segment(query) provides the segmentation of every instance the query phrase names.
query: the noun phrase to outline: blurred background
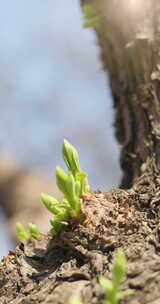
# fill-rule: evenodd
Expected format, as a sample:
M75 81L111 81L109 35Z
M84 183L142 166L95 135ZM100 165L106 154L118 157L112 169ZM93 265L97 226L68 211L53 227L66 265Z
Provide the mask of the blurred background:
M15 170L32 170L38 175L44 175L55 184L54 168L58 164L63 166L61 155L61 147L63 138L67 139L79 150L82 168L88 172L91 188L105 190L118 186L121 174L118 162L119 152L114 136L113 123L114 113L108 81L104 72L99 58L100 54L95 35L91 29L83 29L83 18L78 0L33 0L27 0L1 1L0 19L0 109L0 152L1 156L0 167L0 174L5 171L6 194L1 195L4 186L3 175L0 179L3 186L0 186L0 202L3 207L7 205L9 209L14 207L14 200L9 198L10 186L8 172ZM3 208L1 212L0 225L0 257L6 254L13 244L9 235L8 223ZM45 189L38 189L39 193ZM12 175L12 187L13 185L13 174ZM22 191L25 193L25 186Z

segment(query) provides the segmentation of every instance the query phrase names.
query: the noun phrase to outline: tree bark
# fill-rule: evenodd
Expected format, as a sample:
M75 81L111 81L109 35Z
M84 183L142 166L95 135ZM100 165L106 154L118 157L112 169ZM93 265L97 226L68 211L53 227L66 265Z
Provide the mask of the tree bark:
M160 197L160 112L160 1L154 0L82 0L82 4L88 3L95 6L100 17L100 23L96 30L101 51L101 57L105 68L109 74L116 113L116 135L122 148L121 157L121 163L124 173L122 184L122 189L111 190L105 193L97 192L92 192L90 197L83 201L86 220L82 225L70 225L67 230L58 238L51 238L51 236L42 236L40 241L21 244L2 261L0 267L0 299L2 304L8 303L17 304L42 303L51 303L60 304L69 303L69 297L74 296L83 300L85 304L102 304L104 297L103 291L98 282L101 275L111 278L111 263L116 251L120 246L124 250L128 263L128 273L127 278L122 285L122 289L135 288L135 294L121 301L121 303L140 304L160 304L160 298Z
M154 163L158 171L159 170L160 160L160 105L159 101L160 93L160 17L160 2L157 0L100 0L102 1L94 0L82 0L82 4L88 3L94 5L101 17L100 25L97 29L98 38L101 49L101 58L105 68L109 74L116 112L116 135L122 148L121 159L121 165L124 172L122 183L122 188L130 188L134 183L136 178L140 176L145 167Z

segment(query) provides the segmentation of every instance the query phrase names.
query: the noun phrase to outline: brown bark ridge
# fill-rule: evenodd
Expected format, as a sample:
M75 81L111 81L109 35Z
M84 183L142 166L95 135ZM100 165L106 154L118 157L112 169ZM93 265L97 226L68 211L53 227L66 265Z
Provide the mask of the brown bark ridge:
M82 299L87 304L99 304L103 303L103 292L99 284L99 277L103 275L111 279L111 263L118 247L122 247L125 253L128 261L128 270L127 279L123 282L122 291L129 287L136 289L136 294L125 299L120 303L141 304L158 304L160 300L160 254L159 256L160 246L159 242L160 234L159 218L156 212L156 208L147 207L142 209L139 205L139 198L134 195L129 191L118 189L102 193L99 191L91 193L89 200L83 202L86 221L81 225L71 224L67 231L63 232L60 237L52 238L49 234L48 236L42 235L40 240L21 244L0 262L0 303L5 304L9 303L14 304L52 303L61 304L68 303L71 296Z
M101 17L101 21L97 30L98 40L101 48L102 60L109 73L116 111L116 135L122 147L121 162L124 173L122 187L129 190L120 189L112 190L105 193L99 192L94 192L83 202L84 206L83 211L86 217L83 225L71 223L65 232L58 238L42 235L41 240L20 245L0 262L0 304L7 304L52 303L59 304L69 303L70 296L81 298L85 304L103 304L104 295L99 283L99 277L103 275L109 278L111 277L111 264L117 248L123 248L128 262L128 271L127 276L122 285L122 291L129 287L135 289L135 294L121 301L121 304L127 303L134 304L160 304L160 296L160 181L159 167L160 157L160 127L159 123L160 115L159 91L160 69L160 2L156 0L83 0L82 4L88 3L94 5Z

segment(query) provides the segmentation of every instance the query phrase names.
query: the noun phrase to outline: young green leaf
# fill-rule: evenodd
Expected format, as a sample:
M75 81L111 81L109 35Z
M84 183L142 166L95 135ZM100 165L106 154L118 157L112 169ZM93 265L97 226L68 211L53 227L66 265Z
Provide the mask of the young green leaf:
M69 194L68 198L66 194L66 197L70 203L71 207L74 209L75 209L76 199L77 198L76 193L76 182L72 174L72 173L69 172L68 175L68 177L66 181L66 185L67 191Z
M101 277L99 280L100 284L105 291L105 296L107 300L104 301L104 304L117 304L115 300L116 299L115 296L115 291L113 283L108 279L104 277Z
M60 190L65 196L68 200L68 197L70 197L70 188L69 190L67 186L68 178L68 174L65 173L63 169L59 166L57 166L56 169L56 177L57 185Z
M55 214L55 215L60 213L62 208L62 206L60 206L60 202L54 198L46 194L43 194L42 192L41 197L42 201L47 209L52 213Z
M72 174L76 181L80 181L81 186L80 195L88 191L89 191L89 187L87 177L88 176L85 172L81 170L79 156L77 150L65 139L63 143L62 152L63 158L68 168L68 169Z
M102 277L99 279L101 285L105 292L105 299L103 303L104 304L118 304L120 300L126 296L130 295L134 293L134 290L129 289L125 291L121 292L119 291L121 283L125 277L126 276L127 268L127 262L124 254L122 250L120 249L119 249L116 255L115 259L113 263L112 270L112 281L109 280L109 279Z
M81 192L81 185L80 181L76 181L75 184L75 192L77 197L80 197L82 193Z
M51 231L54 235L60 233L68 224L70 220L74 217L78 223L83 219L82 204L82 200L81 195L84 194L90 190L88 183L87 174L81 170L78 152L76 150L67 140L64 140L62 150L63 158L69 170L68 174L65 173L63 169L59 166L56 167L56 177L57 185L60 190L64 195L63 201L58 201L53 197L42 193L41 196L42 201L45 206L54 216L54 217L51 221L52 228ZM33 238L31 237L38 239L40 235L38 228L34 224L30 223L28 229L29 227L29 234L25 229L20 223L17 223L18 238L25 240Z
M36 238L34 239L39 239L40 237L40 233L38 228L37 225L33 224L34 223L29 223L28 226L31 237Z
M68 173L65 173L63 169L59 166L56 167L56 177L57 185L60 190L64 195L64 198L62 202L60 202L54 198L48 195L44 194L41 195L41 199L45 206L54 216L54 217L51 221L52 228L51 231L54 235L60 233L66 226L68 221L73 217L77 219L77 221L81 221L83 217L82 210L82 202L81 195L87 193L90 189L88 183L87 174L81 170L78 152L76 150L67 140L64 140L62 150L63 158L68 168Z
M17 233L18 233L17 236L20 240L29 240L30 238L30 236L28 232L27 232L22 224L18 222L16 225Z
M93 5L89 4L85 4L82 8L82 9L84 16L85 21L83 25L84 28L94 27L95 28L99 27L100 23L100 17L98 13L97 14L97 10Z
M90 191L90 187L89 186L87 176L89 175L87 174L83 171L79 172L76 174L76 180L79 181L81 186L80 191L80 195L84 194L89 191Z
M64 139L62 148L62 152L63 158L68 168L68 169L73 175L75 177L77 172L81 171L79 157L77 150L65 139Z
M118 288L121 283L121 282L125 276L127 271L127 263L124 253L120 248L117 252L116 256L115 261L112 268L112 277L114 284L114 286Z
M104 277L100 277L99 281L101 286L102 286L103 289L107 291L107 293L111 293L113 289L113 285L111 281L108 279Z
M77 187L79 188L78 191L80 188L78 183L78 187L77 185L77 181L74 178L72 174L72 173L69 172L68 176L67 185L68 190L70 194L71 195L67 198L70 204L72 213L72 216L78 217L79 214L81 210L82 206L81 201L79 197L79 195L77 195Z

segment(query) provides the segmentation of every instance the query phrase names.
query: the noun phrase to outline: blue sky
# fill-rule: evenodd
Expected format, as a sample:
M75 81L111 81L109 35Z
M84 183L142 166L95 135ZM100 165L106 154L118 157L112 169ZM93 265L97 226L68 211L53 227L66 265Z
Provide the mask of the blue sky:
M1 6L0 15L0 104L1 108L0 117L0 145L1 151L14 159L19 167L32 167L43 172L47 172L54 181L53 170L57 164L62 165L60 151L63 138L69 139L80 151L82 166L89 174L91 187L105 189L116 187L120 178L120 171L118 161L119 151L113 135L113 112L110 92L107 79L99 59L100 56L96 38L92 30L83 30L83 18L79 6L79 1L67 0L42 1L38 0L0 1Z

